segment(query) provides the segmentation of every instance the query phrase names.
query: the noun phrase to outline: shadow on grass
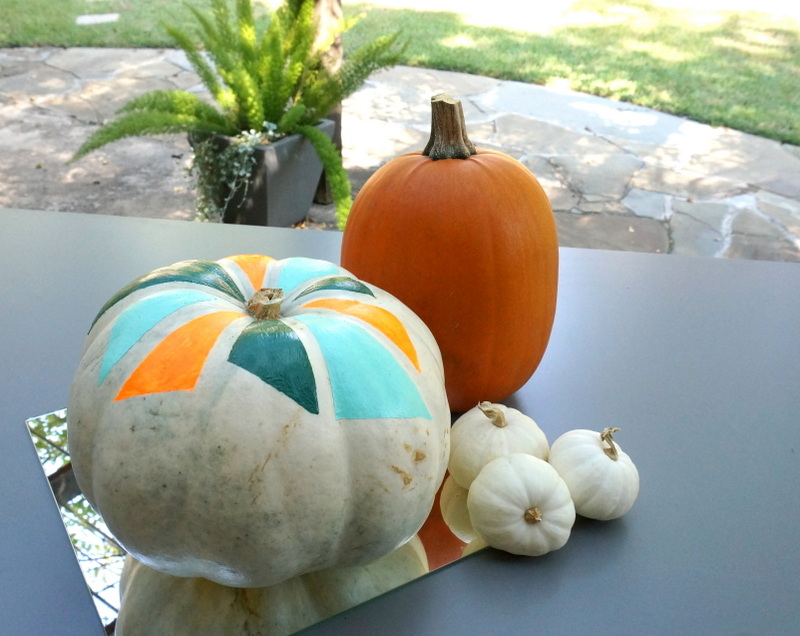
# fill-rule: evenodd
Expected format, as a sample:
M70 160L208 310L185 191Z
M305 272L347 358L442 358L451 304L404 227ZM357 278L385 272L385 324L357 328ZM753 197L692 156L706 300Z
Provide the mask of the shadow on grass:
M728 11L702 13L655 6L650 0L588 0L573 5L583 19L568 21L545 34L468 24L455 12L426 12L422 21L418 10L381 8L367 4L348 5L348 13L366 12L366 17L346 37L345 48L358 46L376 34L401 29L409 39L405 63L414 66L460 71L504 79L543 84L555 83L575 90L623 101L628 101L714 125L721 125L794 144L800 143L800 24L753 12L743 13Z

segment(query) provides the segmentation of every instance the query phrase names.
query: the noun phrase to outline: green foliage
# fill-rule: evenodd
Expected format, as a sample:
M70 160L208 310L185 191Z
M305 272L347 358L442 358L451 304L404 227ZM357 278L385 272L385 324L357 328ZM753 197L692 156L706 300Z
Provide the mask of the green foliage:
M345 35L345 47L359 47L388 29L414 34L406 49L402 64L470 73L502 79L554 86L645 106L713 125L725 126L800 146L800 25L800 14L791 8L795 18L768 14L754 1L750 10L704 6L702 2L691 8L657 0L575 0L526 31L522 20L519 29L477 23L462 16L455 2L453 11L420 11L410 8L375 8L369 3L349 4L350 11L369 11L368 16Z
M345 16L366 13L363 19L343 36L347 53L385 33L400 30L413 36L402 58L402 64L472 73L503 79L542 84L555 83L576 90L618 99L800 145L800 28L796 3L784 3L785 15L770 15L758 2L687 6L656 0L579 0L550 8L527 31L524 18L516 28L499 12L494 27L463 16L475 7L452 0L452 11L428 11L417 8L397 9L344 0ZM86 12L86 0L0 0L0 46L169 47L175 42L156 21L179 25L191 24L193 16L183 3L158 0L103 0L103 12L120 12L120 21L88 27L75 24L75 16Z
M277 132L282 135L291 130L296 130L301 125L300 122L304 116L307 108L302 104L296 104L285 112L278 121L276 128Z
M63 410L33 418L27 422L37 453L43 465L47 471L54 471L64 465L68 461L66 420Z
M165 25L166 31L181 49L217 104L216 108L187 91L153 91L133 100L117 111L117 117L100 128L77 150L72 161L113 141L132 136L184 132L200 136L219 134L234 136L241 132L293 134L306 134L320 153L324 169L337 204L337 213L346 215L345 206L349 209L350 187L340 157L329 152L332 144L321 141L313 127L346 97L359 87L372 71L397 63L401 54L397 34L378 38L357 49L337 73L331 73L322 62L326 50L315 46L319 36L314 13L314 0L290 0L281 5L270 17L267 27L259 32L251 0L235 0L235 15L231 14L227 0L211 0L210 16L191 5L186 5L197 22L198 45L188 33L174 26ZM321 40L330 43L336 34L353 25L349 23L331 34L322 34ZM213 194L200 192L200 199L209 200ZM204 178L199 185L210 184L210 178ZM207 157L196 165L205 167Z
M73 156L72 162L104 145L126 137L153 134L188 132L199 134L234 134L238 132L232 122L212 106L202 101L197 95L184 91L152 91L130 101L118 111L118 117L95 131Z
M342 159L336 147L327 135L315 127L308 125L298 127L298 132L306 137L314 147L324 166L332 166L332 169L326 171L334 200L336 204L336 212L337 224L340 229L344 228L352 202L350 184L342 164Z
M189 170L196 180L198 196L196 211L196 219L202 221L217 221L223 219L226 207L242 187L245 195L253 168L256 162L253 152L253 146L262 143L262 135L246 132L236 135L228 146L220 150L213 137L209 137L193 142L194 156Z

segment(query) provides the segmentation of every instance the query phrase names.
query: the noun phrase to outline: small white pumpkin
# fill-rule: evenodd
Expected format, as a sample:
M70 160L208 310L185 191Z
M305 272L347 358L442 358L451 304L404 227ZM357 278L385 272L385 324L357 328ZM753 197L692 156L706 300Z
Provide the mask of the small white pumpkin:
M506 456L494 459L485 466L474 480L469 491L467 504L472 524L479 536L491 546L518 555L539 556L563 547L569 538L576 517L575 508L567 486L552 466L542 459L523 453L513 453Z
M585 517L600 520L609 520L617 518L629 511L638 496L639 488L638 470L630 458L613 440L613 434L621 429L615 428L606 428L602 432L580 429L569 431L558 438L551 447L549 461L569 487L577 513Z
M451 475L448 475L444 482L440 495L440 508L443 520L454 535L466 543L471 542L477 536L470 519L467 504L468 490L458 485Z
M546 460L549 450L546 436L533 419L516 409L484 401L460 416L453 425L451 432L451 446L448 470L457 483L464 488L469 489L472 482L483 467L495 458L518 452L528 454Z

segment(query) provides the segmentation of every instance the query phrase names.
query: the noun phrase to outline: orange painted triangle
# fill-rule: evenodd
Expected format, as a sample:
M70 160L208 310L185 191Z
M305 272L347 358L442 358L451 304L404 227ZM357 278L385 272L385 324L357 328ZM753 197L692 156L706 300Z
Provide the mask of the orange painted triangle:
M223 330L234 321L247 315L239 312L225 311L202 315L181 326L167 336L149 353L128 378L114 400L118 401L137 396L153 393L183 390L193 390L210 352Z
M371 325L392 341L406 356L418 371L420 370L418 355L405 327L397 317L387 310L377 306L348 299L325 298L306 303L303 308L324 308L355 317Z
M238 265L247 276L251 283L255 292L262 288L265 275L268 264L275 259L267 256L255 254L246 254L242 255L236 255L226 258Z

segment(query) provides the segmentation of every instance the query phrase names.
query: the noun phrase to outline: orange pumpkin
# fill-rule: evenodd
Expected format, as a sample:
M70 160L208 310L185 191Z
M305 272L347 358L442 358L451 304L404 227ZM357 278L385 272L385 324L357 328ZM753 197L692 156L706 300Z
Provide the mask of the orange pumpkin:
M558 277L558 240L554 217L546 194L528 168L505 153L475 148L466 136L462 104L443 94L432 98L432 134L426 150L397 157L378 170L365 184L353 204L343 236L341 264L357 276L385 289L416 311L433 333L443 354L447 393L452 411L465 411L483 400L500 402L527 382L539 364L547 346L555 314Z

